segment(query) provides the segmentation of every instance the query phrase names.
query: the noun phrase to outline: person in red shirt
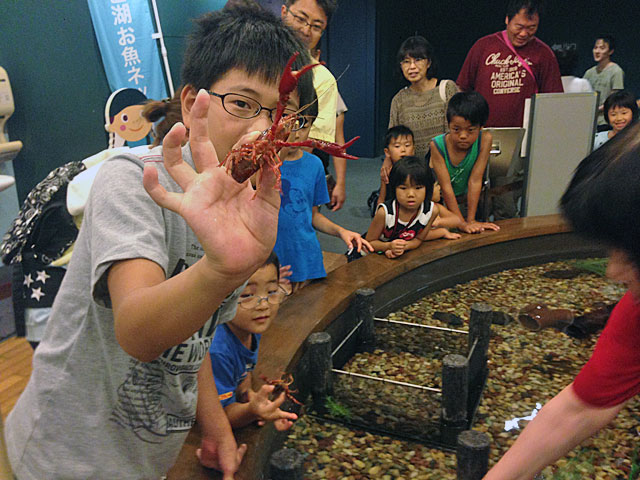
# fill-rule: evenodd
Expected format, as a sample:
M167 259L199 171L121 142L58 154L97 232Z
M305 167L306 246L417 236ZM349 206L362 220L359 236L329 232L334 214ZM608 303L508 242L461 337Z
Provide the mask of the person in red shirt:
M640 393L640 217L637 213L640 206L640 123L626 129L582 161L561 201L562 210L576 232L610 246L611 250L606 274L612 279L626 284L628 291L614 309L592 355L573 382L547 403L527 426L510 449L485 477L485 480L503 480L532 479L535 474L605 426L615 417L629 399Z
M536 93L546 93L563 92L563 88L558 63L552 50L535 36L539 24L540 6L538 0L511 0L507 9L506 30L483 37L474 44L467 56L456 82L461 91L476 90L489 102L490 112L486 127L518 127L523 125L524 101Z

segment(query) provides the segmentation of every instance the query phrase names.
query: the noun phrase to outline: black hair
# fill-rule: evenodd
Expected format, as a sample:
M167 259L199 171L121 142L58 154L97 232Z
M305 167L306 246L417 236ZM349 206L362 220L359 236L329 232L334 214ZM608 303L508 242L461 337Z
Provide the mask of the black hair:
M195 20L194 28L188 40L183 62L182 73L183 85L190 85L196 89L208 89L231 69L237 68L245 70L248 75L257 75L266 83L278 83L287 62L296 51L300 54L292 65L293 70L298 70L311 62L308 50L297 38L294 32L283 24L280 19L263 9L245 6L237 6L208 13ZM313 74L309 73L300 76L297 88L301 105L310 104L313 92Z
M327 18L327 23L330 21L331 17L338 7L337 0L315 0L318 5L324 12ZM295 4L299 0L285 0L284 4L288 7L290 7Z
M154 125L152 128L154 140L152 146L157 146L161 144L164 138L171 128L178 122L182 122L181 99L180 99L182 88L181 86L175 92L173 97L160 100L149 100L145 105L141 115Z
M540 0L510 0L510 1L507 7L507 15L508 22L523 9L525 10L525 15L530 18L537 14L539 17L542 15L544 8L544 3Z
M311 101L307 104L300 104L300 109L299 114L304 116L311 117L315 119L318 115L318 101L315 90L312 93ZM310 76L313 73L309 73Z
M560 202L562 210L572 227L577 233L615 248L625 251L633 262L636 268L640 270L640 216L638 212L640 205L640 121L625 129L591 154L579 164L569 185Z
M277 254L273 250L260 268L262 268L266 267L270 265L274 265L276 268L278 281L280 278L280 263Z
M426 74L427 79L437 77L438 63L435 57L435 50L425 37L417 35L407 38L401 45L397 53L396 60L399 67L402 61L408 56L417 59L424 58L431 62Z
M403 125L396 125L396 126L389 128L386 133L384 139L384 145L386 149L392 141L402 136L410 136L414 140L414 135L411 129Z
M598 39L603 41L603 42L608 44L610 50L615 50L615 42L613 36L608 34L604 34L602 35L598 35L596 38L596 43Z
M119 112L128 107L145 103L148 99L141 91L131 88L123 88L113 92L113 96L109 105L109 113L110 121L113 122L114 118Z
M475 91L470 91L466 92L459 92L452 96L448 103L446 115L447 121L449 124L455 116L459 116L470 122L474 126L484 126L488 120L489 114L489 105L483 96L479 93Z
M414 156L405 156L393 165L389 175L389 183L387 188L385 201L396 200L396 188L405 183L406 179L410 176L412 185L413 184L425 187L425 202L431 201L433 194L435 180L432 172L425 160Z
M638 118L639 111L635 96L633 93L628 90L621 90L613 92L605 101L603 107L604 117L607 123L609 123L608 113L611 108L618 107L629 108L632 113L632 121L635 122Z
M560 70L561 76L575 76L578 59L576 44L572 43L568 44L564 44L554 45L552 48L556 57Z

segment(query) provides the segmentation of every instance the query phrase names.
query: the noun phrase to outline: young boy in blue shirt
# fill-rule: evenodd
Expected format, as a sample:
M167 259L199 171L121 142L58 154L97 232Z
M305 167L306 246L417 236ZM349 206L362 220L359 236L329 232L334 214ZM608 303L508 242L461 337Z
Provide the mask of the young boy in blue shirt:
M264 385L256 392L251 389L252 373L257 363L260 337L269 327L277 315L279 304L286 298L286 292L279 283L279 271L280 265L276 254L272 253L262 267L253 274L238 299L238 309L233 320L217 329L209 351L212 368L218 395L232 428L239 428L256 421L260 424L273 420L276 429L283 430L289 429L298 416L294 413L283 411L279 408L286 398L284 392L277 399L269 400L275 385Z
M7 420L5 435L11 467L19 480L50 478L78 479L161 478L173 465L198 414L202 440L199 457L203 465L221 470L225 480L234 478L247 446L237 446L228 420L218 400L210 362L204 362L216 325L234 318L238 292L228 299L263 263L273 249L280 201L274 172L264 170L257 192L248 183L238 184L220 164L233 147L252 142L270 125L279 97L278 84L288 59L296 52L302 52L292 67L297 70L311 61L295 35L270 14L256 9L238 8L218 11L200 18L186 48L182 74L181 106L183 123L174 125L161 146L140 157L128 153L106 160L93 185L71 263L55 300L46 333L34 356L31 379ZM302 75L286 106L294 111L312 101L312 76ZM183 147L188 128L190 141ZM239 112L234 107L250 107Z
M357 233L346 229L331 221L319 211L319 206L329 202L329 196L322 161L316 156L298 147L284 147L278 155L283 162L281 168L282 196L275 250L282 265L290 266L292 287L294 291L305 286L312 280L326 277L326 272L324 268L322 251L317 237L316 230L342 239L349 248L353 248L359 252L364 248L373 251L369 243ZM300 121L289 137L288 142L303 142L308 138L309 131L318 111L316 102L312 102L299 114Z

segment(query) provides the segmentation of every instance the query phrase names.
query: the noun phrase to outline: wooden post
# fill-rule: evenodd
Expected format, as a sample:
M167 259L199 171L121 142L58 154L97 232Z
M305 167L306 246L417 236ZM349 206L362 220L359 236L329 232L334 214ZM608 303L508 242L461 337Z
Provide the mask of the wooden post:
M488 435L479 431L467 430L458 435L456 455L457 457L457 480L481 480L488 470L488 466L490 449L490 441Z
M449 354L444 357L442 371L442 398L441 421L441 440L446 444L452 446L456 444L456 438L460 433L468 428L467 412L468 392L468 361L464 356L455 354Z
M475 303L471 306L468 341L468 347L470 352L473 347L474 343L477 342L474 352L471 356L469 368L469 379L470 383L474 384L482 379L486 373L486 369L489 343L491 334L492 308L488 305L484 303Z
M361 288L356 291L356 295L354 301L354 308L357 322L363 321L359 331L359 348L363 351L373 351L375 344L375 331L374 322L373 303L375 290L368 288Z
M309 335L306 342L307 348L307 355L310 387L314 408L319 413L324 413L325 409L326 397L331 393L332 389L332 342L330 334L326 332L317 332Z
M270 480L303 480L304 472L304 455L296 450L287 448L283 448L273 453L270 460Z

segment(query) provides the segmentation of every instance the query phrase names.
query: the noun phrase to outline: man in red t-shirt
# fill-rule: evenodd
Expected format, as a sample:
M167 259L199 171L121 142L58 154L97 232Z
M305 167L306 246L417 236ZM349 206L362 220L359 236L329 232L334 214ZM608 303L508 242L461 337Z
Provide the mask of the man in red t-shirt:
M485 480L509 480L530 479L547 465L555 461L610 422L631 398L640 393L640 217L637 213L640 203L640 123L637 122L588 157L580 164L571 183L561 201L562 209L575 231L612 247L606 276L626 285L629 289L613 311L591 357L573 382L547 403L527 426L510 449L486 476Z
M474 90L482 94L489 103L490 111L487 127L518 127L523 125L524 100L536 93L546 93L563 92L563 88L558 63L552 50L535 36L539 23L539 6L537 0L512 0L509 5L505 22L506 30L483 37L474 44L467 56L456 82L462 91Z

